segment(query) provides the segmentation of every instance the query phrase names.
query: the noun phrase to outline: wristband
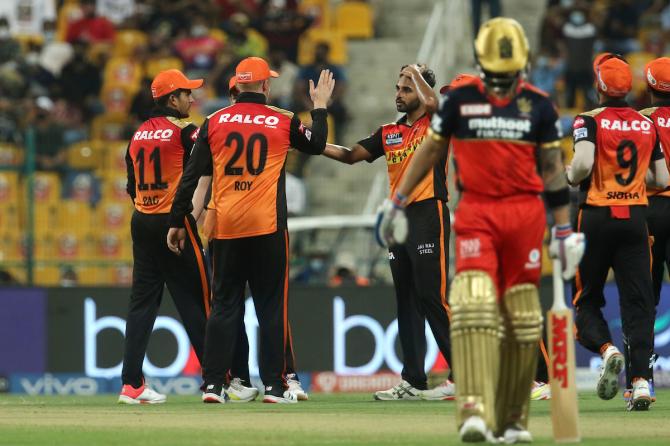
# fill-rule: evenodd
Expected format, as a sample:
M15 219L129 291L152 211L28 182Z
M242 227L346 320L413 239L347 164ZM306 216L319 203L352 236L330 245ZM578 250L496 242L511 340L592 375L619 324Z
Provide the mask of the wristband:
M554 237L557 239L564 239L568 237L573 232L572 227L570 224L566 224L562 225L558 225L554 226Z
M395 208L404 208L407 200L407 196L400 194L402 193L396 192L392 198L391 200Z

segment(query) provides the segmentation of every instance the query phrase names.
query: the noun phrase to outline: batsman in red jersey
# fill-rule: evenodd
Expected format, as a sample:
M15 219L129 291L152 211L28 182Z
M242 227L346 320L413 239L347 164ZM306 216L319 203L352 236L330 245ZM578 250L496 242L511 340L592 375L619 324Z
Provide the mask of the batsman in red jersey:
M532 437L527 428L530 391L535 372L543 320L538 294L541 265L541 251L546 221L542 192L553 215L556 226L552 229L553 251L560 251L564 278L573 275L584 245L582 236L572 232L569 216L569 192L563 169L559 140L561 135L555 108L545 93L523 80L529 49L523 29L514 19L495 17L482 26L475 41L475 51L481 78L449 91L442 99L438 112L433 118L427 139L419 148L394 198L384 204L378 231L390 244L400 242L406 236L404 209L406 198L452 143L458 188L463 192L455 214L456 254L456 274L451 286L449 301L452 313L451 338L454 378L456 382L457 420L461 441L481 442L502 435L506 443L530 442Z

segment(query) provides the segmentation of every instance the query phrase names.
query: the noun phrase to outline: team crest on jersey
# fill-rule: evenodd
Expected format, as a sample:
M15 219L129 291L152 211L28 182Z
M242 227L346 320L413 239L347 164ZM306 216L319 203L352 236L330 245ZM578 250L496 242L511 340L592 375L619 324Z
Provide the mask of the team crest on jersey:
M523 114L529 115L532 111L532 102L527 98L519 98L517 101L517 106L520 113Z
M403 144L402 143L403 140L402 133L398 132L393 132L395 133L390 133L386 134L385 139L385 143L387 146Z

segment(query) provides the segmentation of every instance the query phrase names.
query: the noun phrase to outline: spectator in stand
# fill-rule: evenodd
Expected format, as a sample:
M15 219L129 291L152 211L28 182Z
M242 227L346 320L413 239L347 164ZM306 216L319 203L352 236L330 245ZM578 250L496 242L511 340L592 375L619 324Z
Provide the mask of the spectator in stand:
M0 142L18 143L22 141L22 136L19 122L23 111L21 107L17 107L13 102L2 93L2 88L0 88Z
M136 13L137 6L135 0L97 0L96 7L98 15L108 18L114 25L118 26L122 24Z
M290 109L293 98L293 91L299 70L297 66L288 59L284 50L277 47L271 47L269 54L269 62L271 69L280 73L280 77L273 80L272 90L271 88L269 102L282 108Z
M612 0L607 10L606 17L603 24L602 34L603 40L603 51L623 55L640 50L640 45L637 39L638 35L640 13L633 0Z
M549 94L555 101L556 91L556 84L563 74L565 65L563 59L559 57L557 53L552 55L551 51L545 50L541 50L537 57L531 65L530 80L532 84Z
M39 64L46 84L50 85L60 77L63 67L70 61L73 56L73 48L68 42L56 41L55 37L56 33L56 21L45 21L43 30L44 42L39 55Z
M344 251L340 253L335 260L334 265L333 274L329 280L329 286L333 287L346 286L369 286L370 282L368 278L358 275L356 271L356 261L352 253Z
M88 44L84 41L74 41L73 46L74 54L72 59L64 66L59 80L59 84L62 95L70 104L78 108L82 113L88 119L99 110L99 94L101 89L102 83L100 68L88 60L87 55Z
M560 56L560 43L562 36L562 29L566 21L567 10L560 4L548 5L540 27L540 52L550 57L555 58Z
M12 35L7 17L1 15L0 20L0 64L4 64L10 61L15 61L19 59L21 55L21 48L19 43Z
M255 0L216 0L215 2L218 8L219 13L219 17L222 22L226 22L231 16L238 12L244 13L246 15L253 18L259 16L259 2Z
M91 44L98 43L113 43L116 33L114 25L107 18L96 15L96 9L95 0L82 0L80 5L83 17L69 25L66 34L66 41L72 43L78 40L83 40Z
M287 1L277 0L266 1L259 20L254 25L274 47L282 48L286 53L288 58L293 62L297 62L297 56L298 42L301 35L311 25L312 19L298 12L294 4Z
M585 102L584 108L589 109L594 107L597 101L593 87L592 61L594 54L594 46L597 35L597 28L588 19L587 11L580 9L575 9L570 12L567 21L562 28L563 38L562 43L564 47L565 63L565 105L569 108L574 108L577 89L583 92Z
M38 36L42 34L43 25L45 21L54 21L56 18L56 13L55 0L2 0L0 3L0 17L6 17L9 23L11 35L29 35Z
M55 171L64 176L67 172L67 164L64 137L65 129L51 118L54 105L53 101L47 97L43 96L35 99L34 108L31 123L34 129L34 136L36 156L36 166L38 170L45 171Z
M213 68L224 46L222 42L210 36L209 24L207 18L201 15L195 15L191 23L188 35L176 41L174 45L174 49L176 53L182 60L187 71L193 76L200 76L206 74L205 71Z
M150 119L152 110L156 104L151 93L151 86L152 78L144 78L138 91L132 101L130 109L130 114L133 120L140 124L133 127L138 127L143 122Z
M268 42L263 36L249 26L249 17L243 13L234 13L230 18L224 29L228 36L227 44L230 45L235 55L240 59L251 56L266 57Z
M472 29L474 37L476 37L480 27L482 19L482 8L483 4L487 4L488 14L489 12L489 18L499 17L502 13L500 0L471 0L472 23L473 27Z
M300 111L310 110L311 100L309 94L309 81L311 80L316 84L319 78L319 73L323 70L330 70L333 74L334 78L336 82L327 111L333 118L335 126L334 138L336 144L341 140L348 117L347 111L343 102L343 98L346 88L346 79L343 69L339 66L330 63L329 58L330 47L328 43L324 42L320 42L316 44L314 59L312 64L302 67L298 73L294 91L294 98L295 102L294 109Z

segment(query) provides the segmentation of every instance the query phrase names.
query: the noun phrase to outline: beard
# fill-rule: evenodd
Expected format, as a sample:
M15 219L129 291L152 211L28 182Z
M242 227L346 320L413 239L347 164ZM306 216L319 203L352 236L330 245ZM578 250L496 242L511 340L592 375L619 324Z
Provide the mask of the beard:
M419 108L421 102L417 99L409 103L402 102L400 103L396 102L396 108L398 112L405 113L410 113L414 111Z

